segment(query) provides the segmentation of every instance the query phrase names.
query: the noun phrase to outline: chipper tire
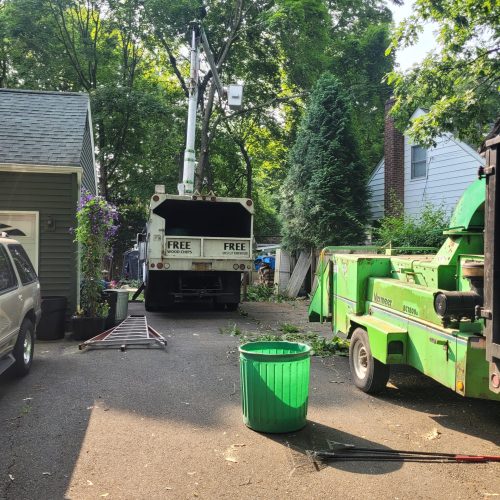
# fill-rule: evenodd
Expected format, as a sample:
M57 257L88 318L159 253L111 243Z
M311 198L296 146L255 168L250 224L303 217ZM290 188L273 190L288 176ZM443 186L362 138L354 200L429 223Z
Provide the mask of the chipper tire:
M374 358L372 356L367 332L361 328L356 328L353 333L350 341L349 354L349 361L350 369L354 384L363 391L370 394L377 394L384 390L388 381L390 372L390 367Z

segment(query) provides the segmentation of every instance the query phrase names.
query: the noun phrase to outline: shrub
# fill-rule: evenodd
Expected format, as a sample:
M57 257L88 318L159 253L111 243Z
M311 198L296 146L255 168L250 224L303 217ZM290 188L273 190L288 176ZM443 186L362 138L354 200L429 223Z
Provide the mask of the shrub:
M375 229L374 234L376 242L383 245L390 244L394 247L408 246L433 247L440 247L446 238L442 232L448 228L449 220L449 216L443 205L437 206L427 203L424 207L420 215L416 217L403 213L402 209L397 211L398 215L390 215L383 218L380 223L380 227Z

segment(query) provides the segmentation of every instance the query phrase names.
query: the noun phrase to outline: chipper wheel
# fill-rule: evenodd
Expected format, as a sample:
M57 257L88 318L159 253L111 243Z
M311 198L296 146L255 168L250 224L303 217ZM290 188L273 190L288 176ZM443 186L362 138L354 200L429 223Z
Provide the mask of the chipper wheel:
M386 386L389 376L390 370L389 366L372 357L367 333L363 328L358 328L354 330L351 338L349 352L349 362L351 374L355 385L364 392L371 394L375 394L381 392Z

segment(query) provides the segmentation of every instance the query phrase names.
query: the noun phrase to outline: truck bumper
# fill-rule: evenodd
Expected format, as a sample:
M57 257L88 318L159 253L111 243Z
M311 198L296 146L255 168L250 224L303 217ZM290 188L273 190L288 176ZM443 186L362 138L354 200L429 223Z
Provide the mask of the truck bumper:
M149 271L162 272L182 271L205 272L239 272L250 271L253 265L253 261L248 259L238 260L214 259L215 260L199 259L149 259L147 263Z
M189 300L211 299L218 303L240 303L241 271L223 272L169 271L153 271L149 270L146 286L147 290L147 294L153 301L159 305Z

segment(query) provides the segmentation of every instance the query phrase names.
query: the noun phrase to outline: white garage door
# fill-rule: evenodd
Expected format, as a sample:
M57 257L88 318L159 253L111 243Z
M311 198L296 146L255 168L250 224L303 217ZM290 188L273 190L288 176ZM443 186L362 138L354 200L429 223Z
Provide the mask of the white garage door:
M39 212L10 212L0 211L0 232L5 232L11 237L19 241L24 247L38 274L38 254L39 240L38 236L39 228Z

